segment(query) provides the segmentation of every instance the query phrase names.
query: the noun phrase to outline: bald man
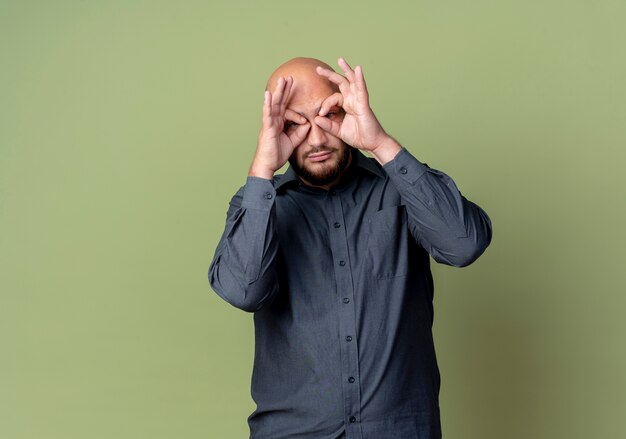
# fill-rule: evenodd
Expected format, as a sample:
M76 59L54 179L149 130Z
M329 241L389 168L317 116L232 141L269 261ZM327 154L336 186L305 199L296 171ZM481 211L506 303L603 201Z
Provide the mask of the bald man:
M267 82L256 151L245 183L231 199L223 233L208 271L210 284L218 295L237 308L253 313L255 329L255 350L251 389L257 408L248 418L251 438L380 439L441 438L439 399L440 380L432 334L433 312L433 284L429 260L461 268L473 263L491 243L492 225L487 213L462 195L451 177L418 160L383 129L370 107L369 96L361 67L352 68L342 57L337 60L343 75L317 59L295 57L278 67ZM275 173L289 161L285 174Z

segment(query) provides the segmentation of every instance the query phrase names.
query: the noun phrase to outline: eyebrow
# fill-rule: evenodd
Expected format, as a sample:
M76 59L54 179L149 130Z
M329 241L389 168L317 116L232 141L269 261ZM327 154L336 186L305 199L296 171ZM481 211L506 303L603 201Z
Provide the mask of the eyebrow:
M315 110L315 115L318 115L322 105L320 104ZM336 108L342 108L338 105L335 105L331 106L329 111ZM306 117L303 113L293 110L292 110L301 116L306 118Z

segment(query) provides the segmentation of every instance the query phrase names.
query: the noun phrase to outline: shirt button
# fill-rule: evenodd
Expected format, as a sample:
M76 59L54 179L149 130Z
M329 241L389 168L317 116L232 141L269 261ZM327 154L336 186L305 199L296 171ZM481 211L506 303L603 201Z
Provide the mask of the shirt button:
M332 196L336 195L336 191L334 190L332 190L328 193Z
M343 300L344 303L349 303L350 301L351 300L347 297L344 297Z
M268 192L265 194L265 198L267 199L271 199L272 198L272 194Z
M340 228L341 226L341 224L337 222L335 222L334 225L335 228Z
M349 342L352 341L352 337L350 336L346 336L346 340Z
M340 262L339 260L339 265L341 266L345 266L346 262L345 264L345 261L341 260Z
M353 377L349 377L348 381L351 383L354 383L355 382L355 378Z
M349 421L352 423L356 422L356 417L352 416L349 418Z
M399 170L399 171L401 174L405 174L407 173L407 169L405 167L401 167Z

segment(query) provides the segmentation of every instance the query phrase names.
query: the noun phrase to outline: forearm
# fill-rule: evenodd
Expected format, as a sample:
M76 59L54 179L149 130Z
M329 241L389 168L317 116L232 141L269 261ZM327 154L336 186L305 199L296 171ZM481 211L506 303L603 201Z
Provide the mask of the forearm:
M257 310L272 298L279 288L275 269L278 250L278 242L275 226L275 211L274 207L275 193L271 181L255 177L249 177L245 186L232 200L227 217L226 227L218 245L212 262L209 268L209 282L218 295L236 307L251 312Z
M437 262L459 267L469 265L481 255L490 243L492 235L492 225L489 216L477 205L463 197L453 180L443 172L430 168L411 155L404 147L392 160L386 163L384 167L406 206L410 228L414 237L431 255Z

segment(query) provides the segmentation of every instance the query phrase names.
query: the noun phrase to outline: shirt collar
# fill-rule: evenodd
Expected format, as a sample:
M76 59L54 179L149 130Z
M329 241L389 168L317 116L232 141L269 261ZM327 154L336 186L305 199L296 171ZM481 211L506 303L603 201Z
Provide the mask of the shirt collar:
M353 161L352 166L360 168L370 172L381 178L385 178L385 172L375 163L373 159L366 157L359 149L352 147ZM284 174L277 175L274 179L274 186L276 190L280 189L283 186L291 182L298 182L299 180L297 175L291 165L290 165Z

